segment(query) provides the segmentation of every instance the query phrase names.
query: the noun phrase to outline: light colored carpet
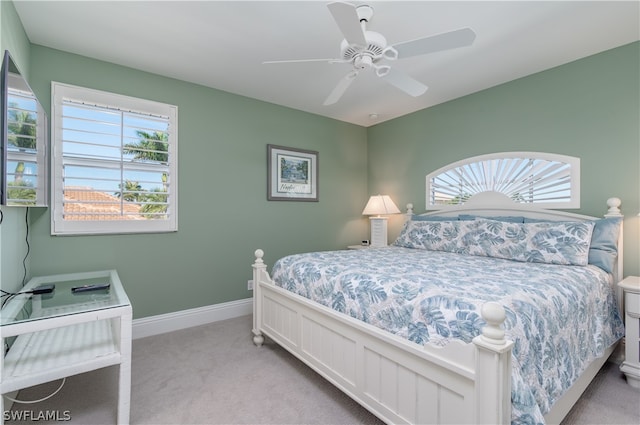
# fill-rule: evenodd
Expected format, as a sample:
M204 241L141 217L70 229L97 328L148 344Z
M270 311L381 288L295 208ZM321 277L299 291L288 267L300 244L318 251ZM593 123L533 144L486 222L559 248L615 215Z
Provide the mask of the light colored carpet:
M131 416L131 424L382 424L379 420L275 344L267 342L261 349L254 346L251 339L251 318L247 316L133 341ZM116 369L112 367L68 378L62 390L50 399L34 405L14 405L14 410L27 410L36 418L39 413L57 411L61 417L67 411L72 419L67 423L84 425L116 423ZM562 424L640 424L640 392L628 386L616 365L608 363L593 382ZM25 400L38 399L54 391L60 381L22 390L18 398ZM5 421L9 424L25 423L20 421ZM40 420L39 424L56 423Z

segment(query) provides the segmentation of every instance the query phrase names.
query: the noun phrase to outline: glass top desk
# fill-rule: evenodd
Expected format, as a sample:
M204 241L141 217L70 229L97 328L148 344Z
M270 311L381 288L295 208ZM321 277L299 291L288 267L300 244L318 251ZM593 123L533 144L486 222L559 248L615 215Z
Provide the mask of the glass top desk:
M0 311L0 338L6 351L0 364L0 392L3 394L46 382L112 365L119 365L118 411L117 423L129 423L131 358L132 308L115 269L105 271L34 277L20 290L21 294L11 297ZM72 292L72 287L109 283L108 289L82 292ZM36 295L23 293L40 286L49 284L55 285L53 292ZM0 410L5 411L0 403Z

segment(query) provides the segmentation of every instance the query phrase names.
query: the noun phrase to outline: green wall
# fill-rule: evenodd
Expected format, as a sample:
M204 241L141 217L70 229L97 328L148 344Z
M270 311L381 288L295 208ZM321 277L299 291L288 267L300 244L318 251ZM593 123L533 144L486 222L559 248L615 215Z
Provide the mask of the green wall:
M261 248L266 252L265 259L269 265L280 256L293 252L342 248L361 239L368 223L360 213L367 199L366 176L366 129L341 122L219 91L39 46L31 47L31 87L49 108L51 80L178 105L179 229L177 233L163 234L98 236L50 236L50 210L34 211L32 215L32 274L37 275L116 268L133 304L135 317L142 317L251 297L246 281L251 278L254 249ZM319 151L319 202L270 202L266 201L267 143Z
M0 225L0 287L5 290L14 291L19 288L23 281L30 277L29 269L30 257L23 264L27 251L27 235L25 222L27 212L25 208L7 207L2 207L2 213L3 219ZM4 54L4 50L9 50L15 63L24 74L28 76L29 66L30 44L12 2L0 1L0 53Z
M625 275L639 275L640 207L640 86L639 58L640 43L636 42L420 111L370 128L368 132L368 178L370 191L390 194L401 206L411 201L418 213L425 210L426 175L442 166L471 156L504 151L542 151L581 157L581 207L579 213L601 217L607 210L606 201L609 197L620 197L625 218L624 247ZM397 217L391 222L390 239L399 231L401 220Z

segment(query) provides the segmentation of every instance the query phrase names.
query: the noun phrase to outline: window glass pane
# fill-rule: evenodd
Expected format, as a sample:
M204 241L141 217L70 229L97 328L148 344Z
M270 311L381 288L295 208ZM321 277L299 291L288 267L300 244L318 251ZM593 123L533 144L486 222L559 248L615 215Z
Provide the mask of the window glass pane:
M123 130L124 142L124 148L123 153L127 159L146 162L163 163L167 163L169 159L168 154L169 147L168 142L168 123L151 117L144 117L134 114L126 114L124 117L124 126Z
M10 89L8 91L7 125L8 135L8 151L26 151L32 154L36 152L37 111L37 103L32 94L25 94L21 92Z
M120 161L120 157L121 149L118 142L118 146L110 146L109 141L104 139L100 140L94 140L94 142L89 142L87 139L83 140L73 140L73 134L69 134L71 137L63 141L63 154L68 157L84 158L89 159L112 159Z
M88 166L81 166L65 165L64 170L65 177L64 179L66 187L71 186L81 186L85 188L99 190L117 192L121 183L121 172L119 168L100 168Z
M30 160L17 161L13 160L7 160L7 198L10 199L12 204L25 205L33 205L36 200L36 192L38 184L38 171L37 162Z

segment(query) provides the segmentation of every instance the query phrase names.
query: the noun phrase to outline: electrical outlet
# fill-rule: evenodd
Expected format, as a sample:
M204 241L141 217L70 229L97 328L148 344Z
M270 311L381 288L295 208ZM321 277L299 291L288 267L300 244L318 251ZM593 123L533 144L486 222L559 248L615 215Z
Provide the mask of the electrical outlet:
M248 280L247 283L247 289L249 290L253 290L254 288L254 281L252 280Z

